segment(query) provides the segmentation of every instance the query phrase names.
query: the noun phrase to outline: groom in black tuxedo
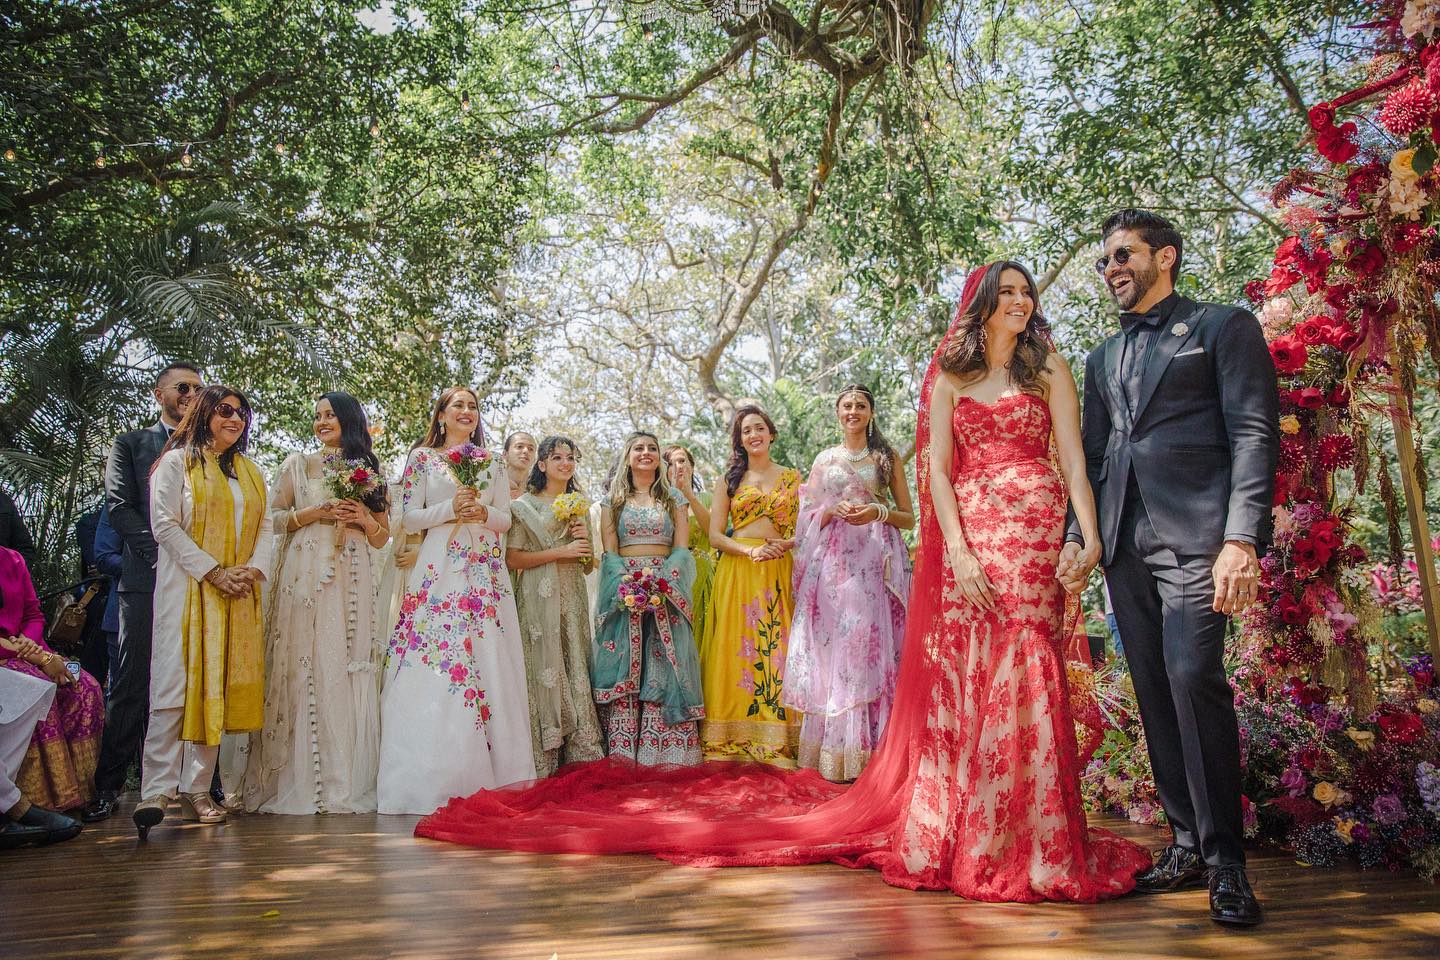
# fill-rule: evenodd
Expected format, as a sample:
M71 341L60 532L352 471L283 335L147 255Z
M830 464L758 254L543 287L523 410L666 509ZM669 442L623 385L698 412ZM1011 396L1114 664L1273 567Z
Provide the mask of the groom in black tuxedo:
M1257 319L1244 309L1186 299L1173 291L1181 260L1182 238L1168 220L1147 211L1128 209L1113 214L1103 225L1103 254L1095 264L1121 309L1121 328L1088 355L1084 387L1083 440L1102 538L1101 560L1137 696L1158 793L1173 830L1173 842L1136 881L1139 892L1165 892L1209 884L1212 920L1245 926L1261 922L1262 913L1245 875L1237 718L1222 661L1228 619L1255 599L1259 575L1257 556L1269 539L1274 477L1279 449L1277 381L1270 354ZM1085 575L1080 528L1072 519L1061 559L1062 580L1072 581Z

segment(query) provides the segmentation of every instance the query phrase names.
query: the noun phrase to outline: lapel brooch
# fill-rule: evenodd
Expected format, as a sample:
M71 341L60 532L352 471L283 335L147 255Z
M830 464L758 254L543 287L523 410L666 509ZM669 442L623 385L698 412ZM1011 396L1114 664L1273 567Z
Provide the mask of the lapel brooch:
M1190 329L1189 325L1183 322L1177 322L1172 327L1170 332L1173 336L1180 337L1186 335Z

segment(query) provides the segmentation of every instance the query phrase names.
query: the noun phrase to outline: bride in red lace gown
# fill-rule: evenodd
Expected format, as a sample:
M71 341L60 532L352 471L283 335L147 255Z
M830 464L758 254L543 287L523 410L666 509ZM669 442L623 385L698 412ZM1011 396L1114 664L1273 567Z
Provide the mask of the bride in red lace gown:
M814 772L720 762L685 768L639 768L614 759L573 765L547 780L488 791L453 801L416 825L416 835L478 846L539 852L652 853L670 861L700 866L785 865L829 861L879 870L887 883L912 889L948 889L968 899L1015 902L1104 900L1128 892L1151 858L1137 845L1086 824L1079 789L1080 765L1062 655L1064 595L1056 576L1069 488L1082 528L1096 523L1080 450L1078 400L1068 369L1050 350L1029 274L1020 265L1004 261L971 273L955 320L925 374L917 436L921 537L908 612L904 651L891 719L871 763L852 787L829 783ZM1068 482L1061 482L1049 460L1052 423Z

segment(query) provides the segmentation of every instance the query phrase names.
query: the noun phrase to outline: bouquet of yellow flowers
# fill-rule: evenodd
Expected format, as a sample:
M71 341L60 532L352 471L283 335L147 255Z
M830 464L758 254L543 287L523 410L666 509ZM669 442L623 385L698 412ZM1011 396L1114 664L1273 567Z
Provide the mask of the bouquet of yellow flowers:
M558 495L552 504L552 512L557 521L567 530L575 522L585 523L591 505L579 491ZM588 571L596 558L588 555L578 560L583 570Z
M569 492L556 497L552 505L552 510L555 517L560 523L567 526L574 521L586 519L591 505L580 492Z

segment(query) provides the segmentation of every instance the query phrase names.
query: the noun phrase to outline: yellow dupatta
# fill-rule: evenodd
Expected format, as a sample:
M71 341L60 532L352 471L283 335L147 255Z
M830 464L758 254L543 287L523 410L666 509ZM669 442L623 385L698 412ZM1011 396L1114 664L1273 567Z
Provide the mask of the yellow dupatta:
M264 663L263 622L258 584L247 597L231 599L208 582L189 580L182 623L186 676L186 688L181 739L218 746L222 734L258 730L263 726ZM261 471L245 456L236 454L234 465L244 501L242 526L237 541L232 491L215 455L206 453L187 468L194 505L191 535L196 544L226 567L247 564L254 551L265 515L266 493Z

